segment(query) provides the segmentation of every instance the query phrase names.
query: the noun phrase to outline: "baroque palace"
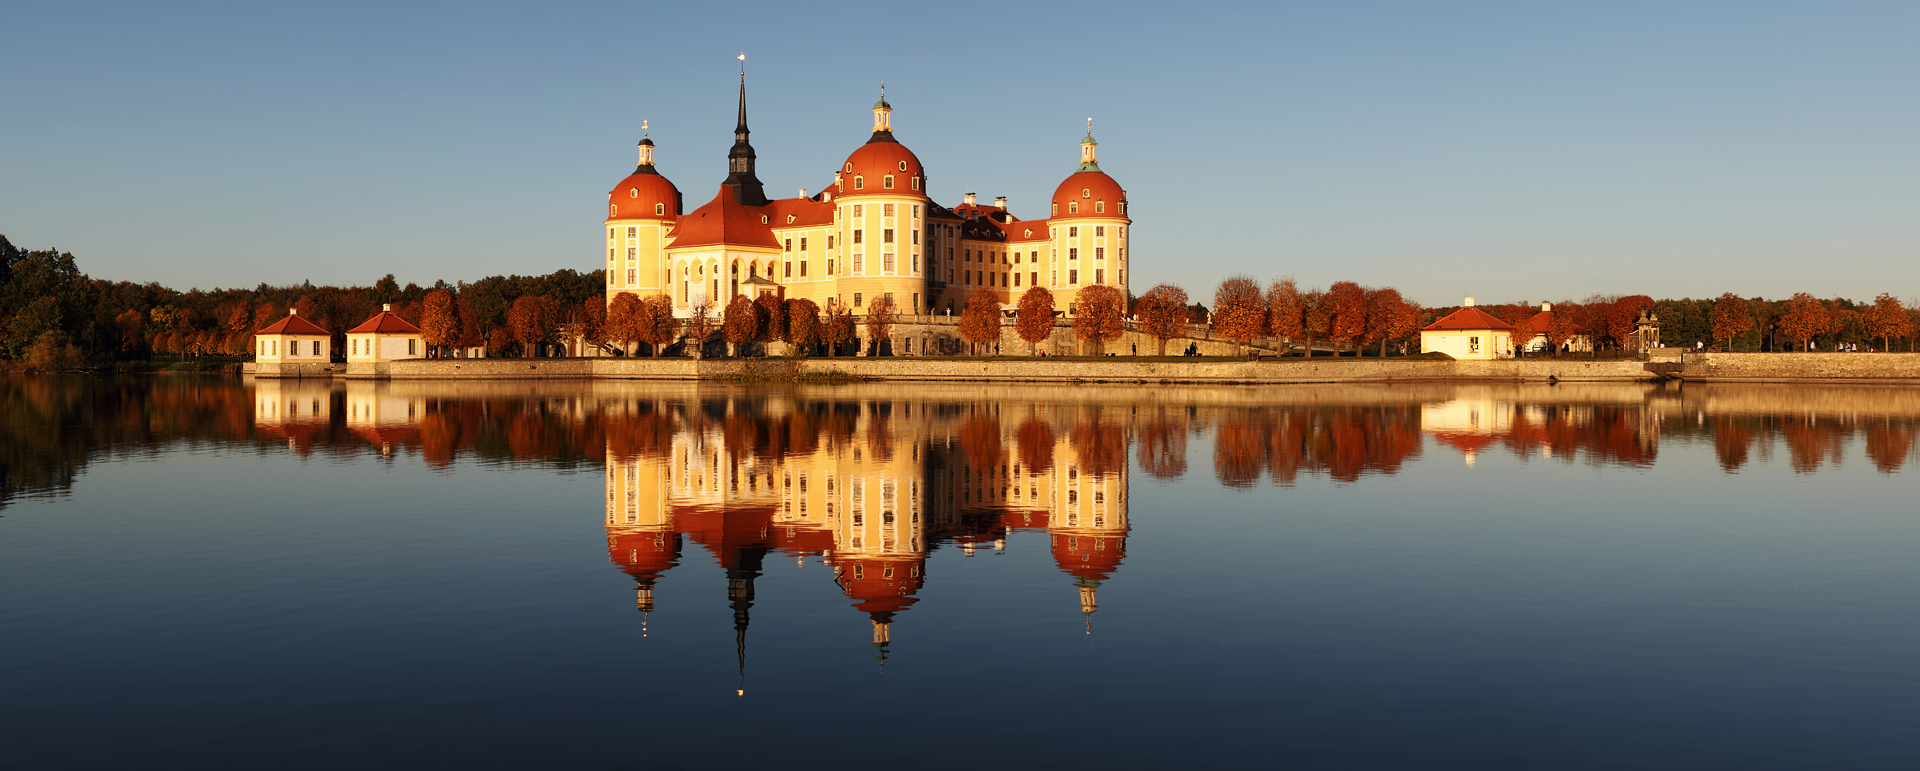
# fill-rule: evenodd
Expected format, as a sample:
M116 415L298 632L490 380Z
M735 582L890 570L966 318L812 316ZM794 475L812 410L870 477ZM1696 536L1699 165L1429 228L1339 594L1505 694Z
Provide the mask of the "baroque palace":
M929 198L926 172L915 154L895 138L885 96L873 106L873 134L836 169L829 184L812 196L804 188L793 198L769 199L755 173L756 153L750 144L743 73L734 145L729 152L729 173L712 199L685 213L681 191L653 167L654 143L642 137L637 168L608 193L606 222L608 294L669 295L682 318L704 301L714 314L735 296L769 294L812 300L824 309L846 309L858 315L877 298L890 298L902 314L955 314L978 289L993 291L1002 304L1014 303L1027 288L1044 285L1054 293L1056 307L1070 314L1079 288L1101 283L1127 292L1129 215L1126 191L1099 167L1091 131L1082 141L1080 165L1054 191L1046 219L1021 220L1008 210L1005 197L983 207L970 192L962 204L949 208Z

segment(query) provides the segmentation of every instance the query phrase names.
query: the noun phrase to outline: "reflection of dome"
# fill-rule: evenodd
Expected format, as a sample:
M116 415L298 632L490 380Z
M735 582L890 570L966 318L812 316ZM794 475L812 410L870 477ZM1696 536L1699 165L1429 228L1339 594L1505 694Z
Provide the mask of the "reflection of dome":
M866 558L836 560L838 571L837 581L847 597L856 601L852 607L868 613L892 613L904 610L919 600L912 596L922 585L924 574L924 559L886 560Z
M1125 531L1098 534L1053 532L1051 547L1056 564L1062 571L1081 579L1096 581L1106 580L1121 564L1125 556Z
M643 577L656 577L677 565L681 552L682 539L680 533L664 531L609 532L608 541L609 558L621 571L638 578Z

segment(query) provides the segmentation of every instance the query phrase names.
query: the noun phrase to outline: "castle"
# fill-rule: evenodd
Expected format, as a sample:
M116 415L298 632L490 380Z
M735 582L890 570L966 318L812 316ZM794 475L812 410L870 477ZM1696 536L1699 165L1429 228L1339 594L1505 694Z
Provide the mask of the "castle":
M816 194L770 200L755 172L755 152L749 141L744 74L728 175L712 199L685 213L681 191L653 167L654 142L642 136L638 167L608 193L606 221L608 298L624 293L671 296L677 317L687 317L701 303L715 314L735 296L769 294L812 300L824 310L843 309L859 315L877 298L890 298L901 314L957 314L976 290L989 290L1005 306L1033 285L1052 290L1057 308L1070 314L1079 289L1101 283L1127 292L1129 212L1126 191L1099 167L1091 131L1082 141L1080 165L1054 190L1047 219L1021 220L1008 210L1005 197L982 207L969 192L961 205L948 208L927 196L927 176L917 156L894 137L885 96L873 106L873 133L834 171L831 182Z

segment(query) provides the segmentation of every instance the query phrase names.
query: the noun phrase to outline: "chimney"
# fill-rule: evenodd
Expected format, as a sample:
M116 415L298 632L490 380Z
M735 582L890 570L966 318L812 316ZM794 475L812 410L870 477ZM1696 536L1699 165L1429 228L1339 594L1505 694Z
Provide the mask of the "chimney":
M1552 312L1552 306L1550 302L1543 302L1541 305L1541 312Z
M1000 196L995 198L995 206L1003 211L1007 209L1007 198L1004 196Z
M808 190L805 188L800 188L798 197L803 199L808 198Z
M289 308L289 316L296 316L298 313L297 307L292 307L294 308Z
M1464 307L1472 307L1475 305L1475 301L1473 297L1469 296L1464 299Z
M964 199L964 205L968 206L972 206L976 205L977 199L975 193L970 192L965 194Z
M392 312L392 305L389 303L383 303L382 308L382 312ZM1469 305L1471 302L1469 299Z

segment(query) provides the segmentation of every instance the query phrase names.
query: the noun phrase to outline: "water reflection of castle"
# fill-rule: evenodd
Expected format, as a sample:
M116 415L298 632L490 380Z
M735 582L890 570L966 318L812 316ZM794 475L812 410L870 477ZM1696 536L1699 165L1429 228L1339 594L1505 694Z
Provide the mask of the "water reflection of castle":
M1093 417L1063 431L1037 412L1016 422L990 406L930 408L914 401L778 403L726 401L687 405L683 415L657 404L636 404L629 421L609 420L606 526L610 559L636 580L639 610L653 611L655 582L682 561L684 538L706 548L725 571L743 664L749 613L763 562L771 554L822 558L853 608L869 617L874 646L884 658L896 616L912 606L926 578L928 555L944 541L970 553L984 547L1005 550L1010 532L1045 532L1056 563L1078 586L1083 615L1097 611L1097 589L1119 568L1129 531L1124 429ZM646 448L620 446L638 435Z

